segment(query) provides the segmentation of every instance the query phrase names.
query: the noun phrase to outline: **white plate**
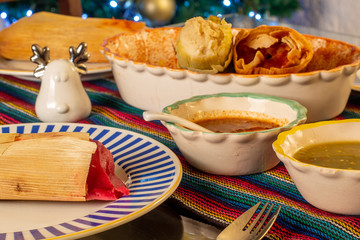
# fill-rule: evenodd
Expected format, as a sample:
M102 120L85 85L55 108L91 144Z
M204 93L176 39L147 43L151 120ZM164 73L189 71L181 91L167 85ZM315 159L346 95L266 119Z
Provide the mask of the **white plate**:
M33 72L37 65L29 61L7 60L0 57L0 74L11 75L24 80L35 81L40 81L39 78L34 77ZM88 62L90 63L86 63L87 69L87 73L80 78L84 81L93 80L106 77L111 77L112 75L111 67L109 63L94 63Z
M29 124L0 125L0 133L14 132L23 133L50 132L79 132L88 132L91 138L100 141L113 153L116 169L122 168L131 178L130 194L112 202L95 201L83 202L57 202L35 201L0 201L0 239L14 240L45 239L49 238L64 239L75 239L98 233L118 226L133 220L152 210L166 200L175 190L180 182L182 174L181 165L176 155L167 147L151 138L133 132L115 128L85 124L69 124L57 123L53 124L43 123L33 123Z

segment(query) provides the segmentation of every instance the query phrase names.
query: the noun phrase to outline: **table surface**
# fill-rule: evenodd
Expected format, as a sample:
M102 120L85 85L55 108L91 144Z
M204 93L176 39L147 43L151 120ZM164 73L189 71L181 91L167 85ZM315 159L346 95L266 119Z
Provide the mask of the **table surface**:
M183 168L183 175L181 183L174 193L164 203L154 210L135 220L115 228L83 239L117 239L122 236L126 239L215 239L220 230L226 226L245 211L259 201L265 201L282 206L282 210L277 220L267 236L268 239L360 239L360 216L342 216L320 210L308 204L299 193L285 168L281 163L267 172L245 176L226 177L207 174L199 171L190 166L186 161L175 144L166 128L159 121L147 122L142 119L143 110L132 107L122 100L113 78L105 78L96 80L82 82L92 102L92 114L87 118L78 122L80 123L104 125L133 131L151 137L167 146L178 156ZM18 79L12 76L0 75L0 125L20 123L40 122L35 113L35 102L41 83ZM360 118L360 92L352 91L347 105L343 113L334 119L355 118Z

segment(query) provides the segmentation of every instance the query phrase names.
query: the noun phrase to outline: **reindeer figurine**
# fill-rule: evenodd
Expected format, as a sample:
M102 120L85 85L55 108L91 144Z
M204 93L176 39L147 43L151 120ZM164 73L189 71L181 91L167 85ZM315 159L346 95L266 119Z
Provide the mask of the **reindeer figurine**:
M35 77L41 78L41 83L40 90L35 103L35 110L39 119L44 122L75 122L89 116L91 112L91 102L82 84L79 73L82 74L86 73L86 67L83 63L87 61L89 57L87 51L87 44L83 42L77 48L71 47L69 48L70 56L70 60L64 59L58 59L50 62L50 49L47 47L42 48L36 44L32 45L33 56L29 59L38 65L34 72Z

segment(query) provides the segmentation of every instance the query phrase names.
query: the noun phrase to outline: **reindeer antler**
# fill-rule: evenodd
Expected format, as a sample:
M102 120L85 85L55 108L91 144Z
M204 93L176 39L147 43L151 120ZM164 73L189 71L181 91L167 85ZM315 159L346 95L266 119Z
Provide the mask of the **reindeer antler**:
M70 61L72 61L79 72L79 73L84 74L86 73L87 69L85 64L82 63L86 62L89 59L90 55L87 51L87 44L84 42L83 42L79 44L79 46L75 49L72 45L69 50L70 54Z
M33 63L37 63L38 65L36 69L34 71L34 76L37 77L41 77L44 73L46 65L50 62L50 49L47 47L42 48L37 44L33 44L31 48L32 48L33 56L32 55L30 59Z

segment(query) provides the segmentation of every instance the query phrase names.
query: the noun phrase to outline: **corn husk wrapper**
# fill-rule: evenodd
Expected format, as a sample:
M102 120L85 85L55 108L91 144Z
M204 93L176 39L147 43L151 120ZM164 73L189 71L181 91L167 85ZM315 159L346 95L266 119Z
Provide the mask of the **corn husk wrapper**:
M313 57L313 49L311 43L302 35L293 29L280 26L260 26L252 30L242 29L239 31L235 38L234 51L234 55L233 59L235 71L241 74L278 74L295 73L299 72L306 67Z
M96 150L97 147L95 143L89 141L88 133L47 133L45 134L26 134L22 135L6 134L0 134L0 150L0 199L23 200L69 201L85 201L87 191L86 186L86 182L92 155ZM11 140L15 135L15 139Z
M50 59L69 59L69 46L77 47L81 42L87 42L87 50L90 55L89 62L102 62L106 63L109 61L100 53L101 45L104 40L122 32L130 32L145 28L145 23L141 22L136 22L119 19L93 18L82 19L81 17L77 17L47 12L38 12L29 17L22 18L15 23L6 28L0 32L0 56L6 59L13 60L21 60L28 61L33 54L31 48L32 44L38 44L42 47L46 46L50 48Z
M233 37L231 29L231 24L229 24L223 19L211 16L207 21L200 17L196 17L186 21L185 25L180 32L176 43L177 61L178 67L202 73L210 73L212 74L225 71L226 69L232 61L233 47Z

